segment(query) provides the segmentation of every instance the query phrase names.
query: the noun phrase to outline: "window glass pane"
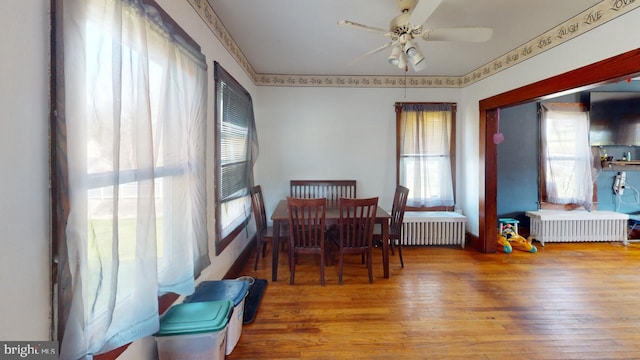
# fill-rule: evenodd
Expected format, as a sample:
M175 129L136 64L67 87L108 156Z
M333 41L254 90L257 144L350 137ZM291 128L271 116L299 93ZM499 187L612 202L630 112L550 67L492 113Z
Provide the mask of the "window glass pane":
M242 225L246 219L250 216L251 208L250 197L245 196L225 202L221 204L221 238L225 237L234 231L237 227Z
M424 208L454 205L453 188L453 179L451 165L451 137L453 118L452 107L445 104L433 104L417 105L413 104L408 106L402 106L401 113L399 118L400 124L399 183L410 190L407 203L410 207Z
M413 157L406 157L402 159L405 179L403 184L410 189L421 189L421 196L429 201L436 201L442 198L441 190L442 186L443 170L441 158Z

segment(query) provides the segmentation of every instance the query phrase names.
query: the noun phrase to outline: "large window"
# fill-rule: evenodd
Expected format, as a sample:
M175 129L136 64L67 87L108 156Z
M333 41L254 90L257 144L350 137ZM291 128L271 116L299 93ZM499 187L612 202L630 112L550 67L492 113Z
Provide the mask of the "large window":
M142 337L153 334L158 328L158 296L168 292L186 295L194 291L194 277L209 263L206 223L205 147L207 69L204 56L171 28L162 18L161 11L144 0L59 0L57 21L61 25L58 69L56 135L54 142L57 154L54 173L65 178L59 181L58 203L66 204L68 211L59 253L60 329L62 337L61 358L74 359L105 352Z
M455 128L455 104L443 103L396 103L397 123L397 173L398 183L410 189L407 204L407 210L434 210L439 209L452 210L455 204L454 189L455 174L454 170L455 156L454 140Z
M541 103L540 108L542 141L541 142L541 167L542 179L540 192L541 198L541 206L545 208L554 207L549 204L579 206L589 209L593 206L594 186L593 156L589 142L589 118L586 106L578 103Z
M253 165L258 153L258 148L251 95L216 62L214 66L216 89L216 201L217 208L216 215L216 230L217 234L216 253L219 254L239 233L247 224L252 212L249 190L253 183Z

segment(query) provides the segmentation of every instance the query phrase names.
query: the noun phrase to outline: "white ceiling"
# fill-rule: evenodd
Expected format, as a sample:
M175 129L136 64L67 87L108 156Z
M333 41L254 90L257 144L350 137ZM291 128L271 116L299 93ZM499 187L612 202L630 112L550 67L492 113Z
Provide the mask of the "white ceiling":
M400 14L395 0L207 0L255 72L259 74L306 75L357 75L384 76L403 75L403 71L386 63L391 49L386 49L351 64L354 59L388 42L388 38L377 33L336 25L339 20L348 20L374 27L388 29L390 20ZM475 26L490 27L494 29L493 37L486 43L440 42L430 42L420 41L420 47L428 62L426 69L417 74L409 67L408 75L431 76L463 76L530 41L597 4L604 0L444 0L424 25L428 28Z

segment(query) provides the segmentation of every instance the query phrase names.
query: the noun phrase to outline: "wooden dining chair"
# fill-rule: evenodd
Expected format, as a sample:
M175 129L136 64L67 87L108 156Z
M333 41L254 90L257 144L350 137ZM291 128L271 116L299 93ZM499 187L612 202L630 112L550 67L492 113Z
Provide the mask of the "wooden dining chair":
M252 203L252 207L257 230L257 241L255 262L254 266L254 270L257 270L257 267L261 253L263 258L266 256L267 247L267 243L272 243L272 251L278 251L280 250L273 247L273 226L268 226L267 221L265 208L261 186L258 185L251 188L250 192ZM288 232L281 228L280 237L283 241L283 245L288 237Z
M287 201L289 221L289 254L290 276L290 285L294 284L296 262L299 254L320 254L320 268L321 284L325 286L325 225L327 202L327 198L303 199L299 198L287 197Z
M409 190L409 189L399 184L396 188L391 213L391 218L389 228L389 235L388 239L384 240L381 233L374 233L374 242L377 243L383 241L389 241L390 248L393 256L395 253L395 248L397 245L401 266L404 267L402 252L402 226Z
M358 254L362 255L367 264L369 279L369 283L373 283L372 255L371 250L373 246L373 230L375 223L378 201L378 197L361 199L347 198L339 198L339 235L337 239L333 237L333 241L337 243L338 248L339 266L338 272L339 278L339 284L342 284L344 269L344 259L345 255Z

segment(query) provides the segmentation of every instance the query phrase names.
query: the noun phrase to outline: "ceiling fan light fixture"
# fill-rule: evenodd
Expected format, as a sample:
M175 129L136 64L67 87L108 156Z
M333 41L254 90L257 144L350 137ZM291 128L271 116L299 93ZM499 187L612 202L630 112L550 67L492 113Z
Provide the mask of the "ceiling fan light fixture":
M395 66L399 64L400 60L400 57L403 55L400 46L395 46L392 50L390 57L389 55L388 61L390 64Z
M411 59L412 66L414 70L414 71L418 72L424 70L426 67L426 62L425 58L422 54L418 52L418 54Z
M417 65L423 61L424 61L425 57L424 56L421 52L417 51L416 52L413 56L409 57L409 58L413 65Z
M418 53L418 51L416 47L413 43L413 42L409 40L405 43L404 47L404 51L410 58L414 56Z
M407 65L406 57L404 53L402 52L401 51L399 58L398 64L397 65L399 69L405 70Z
M426 68L426 64L425 57L422 53L417 44L413 50L414 50L413 56L408 56L408 59L411 63L414 70L414 71L418 72L423 70Z

